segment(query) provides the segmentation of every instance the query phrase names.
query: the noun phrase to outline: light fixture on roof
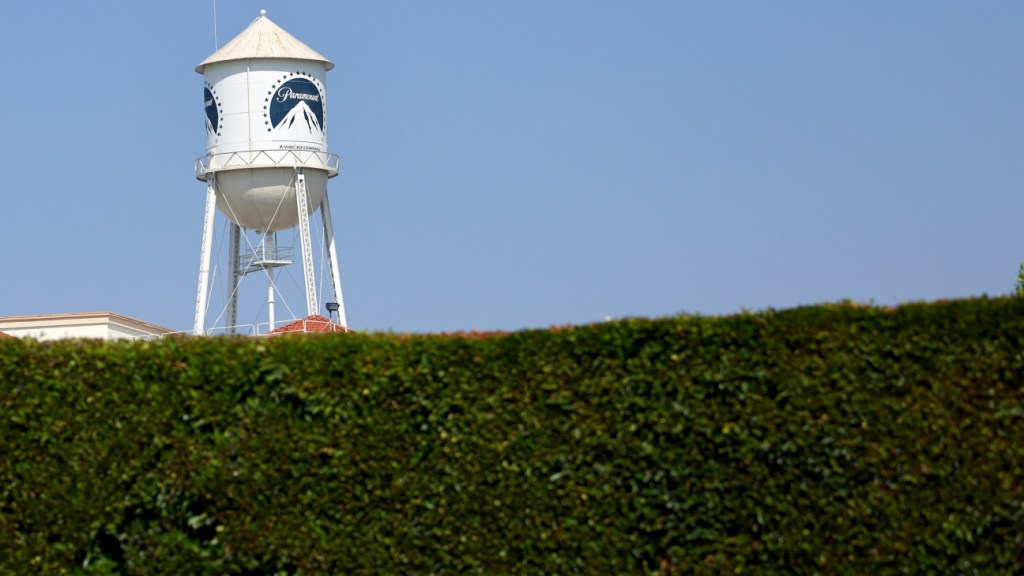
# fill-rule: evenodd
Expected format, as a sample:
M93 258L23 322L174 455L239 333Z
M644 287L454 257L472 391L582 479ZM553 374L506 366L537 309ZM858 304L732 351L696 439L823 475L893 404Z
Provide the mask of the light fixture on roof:
M326 302L325 306L329 313L329 316L332 321L334 320L334 314L340 310L340 304L337 302Z

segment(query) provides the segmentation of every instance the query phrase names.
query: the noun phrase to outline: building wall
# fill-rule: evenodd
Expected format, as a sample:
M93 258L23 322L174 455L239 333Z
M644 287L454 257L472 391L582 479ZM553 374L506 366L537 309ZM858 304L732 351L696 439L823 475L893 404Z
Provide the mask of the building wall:
M32 326L21 328L4 328L4 332L12 336L21 338L28 337L43 341L67 338L97 338L106 339L110 336L106 326L95 324L90 325L74 325Z
M30 316L0 318L0 331L14 337L38 339L42 341L69 338L104 339L109 340L152 338L167 334L170 330L113 313L85 313L79 314Z

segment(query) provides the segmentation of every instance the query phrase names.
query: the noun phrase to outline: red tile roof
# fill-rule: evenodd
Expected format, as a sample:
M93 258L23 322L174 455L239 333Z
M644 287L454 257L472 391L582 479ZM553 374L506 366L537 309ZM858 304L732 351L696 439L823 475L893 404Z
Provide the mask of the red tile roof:
M351 330L320 315L312 315L277 328L267 333L267 335L276 335L286 333L310 333L351 332Z
M13 338L13 337L9 335L2 332L0 332L0 338Z

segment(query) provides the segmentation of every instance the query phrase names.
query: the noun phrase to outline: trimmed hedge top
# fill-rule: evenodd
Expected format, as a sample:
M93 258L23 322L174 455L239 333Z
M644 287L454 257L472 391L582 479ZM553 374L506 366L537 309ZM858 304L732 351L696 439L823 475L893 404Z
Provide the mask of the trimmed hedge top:
M154 342L0 340L0 573L168 574L484 574L895 573L1020 573L1024 566L1024 299L1003 298L906 305L893 309L830 305L728 317L627 320L553 331L528 331L482 338L370 334L161 340Z

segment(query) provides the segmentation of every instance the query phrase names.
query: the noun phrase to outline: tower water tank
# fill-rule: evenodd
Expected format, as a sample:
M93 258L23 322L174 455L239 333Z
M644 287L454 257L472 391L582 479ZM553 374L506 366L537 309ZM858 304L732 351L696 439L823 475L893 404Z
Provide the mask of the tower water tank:
M207 201L194 332L204 333L215 212L219 210L229 219L232 234L229 279L228 326L237 324L239 279L246 274L262 270L269 280L270 329L274 323L274 300L273 269L292 262L279 251L274 240L278 231L298 227L306 289L307 313L318 314L311 246L309 218L319 207L323 218L324 241L330 262L331 287L336 302L343 303L327 191L327 180L339 173L339 158L328 151L326 73L335 65L282 29L262 12L244 31L194 68L204 77L204 99L206 126L206 154L196 162L196 178L207 183ZM258 245L251 244L246 255L239 239L248 237L241 230L253 231L259 235ZM345 325L344 305L339 306L339 321Z

